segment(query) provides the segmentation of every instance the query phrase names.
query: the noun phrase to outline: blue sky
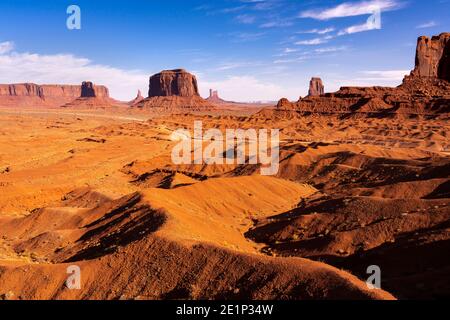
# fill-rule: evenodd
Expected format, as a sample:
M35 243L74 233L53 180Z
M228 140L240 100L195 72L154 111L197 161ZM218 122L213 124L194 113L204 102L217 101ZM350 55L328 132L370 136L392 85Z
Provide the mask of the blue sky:
M223 98L242 101L277 100L282 97L296 99L307 92L309 80L312 76L321 76L328 91L334 91L344 85L398 85L405 73L413 67L416 40L419 35L432 35L450 31L450 0L368 0L364 1L274 0L173 0L121 1L91 0L51 1L1 0L0 5L0 83L25 82L48 83L77 83L87 79L108 86L113 97L130 101L139 89L147 93L149 76L163 69L184 68L197 75L202 95L206 95L210 87L218 90ZM68 30L66 26L67 7L74 4L81 8L81 30ZM375 8L381 8L381 28L370 27L366 22Z

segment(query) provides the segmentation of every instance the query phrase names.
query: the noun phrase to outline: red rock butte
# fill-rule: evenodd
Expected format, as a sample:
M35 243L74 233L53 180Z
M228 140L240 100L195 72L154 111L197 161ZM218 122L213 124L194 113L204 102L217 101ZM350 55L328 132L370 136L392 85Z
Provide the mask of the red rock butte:
M308 95L311 96L319 96L324 94L325 92L324 86L321 78L315 77L313 77L310 82L309 92Z
M176 69L174 70L166 70L154 75L150 77L149 86L149 97L133 106L138 108L165 113L184 113L194 111L203 111L212 110L215 108L214 104L202 98L199 93L196 77L183 69Z
M80 96L66 104L61 107L68 108L75 108L79 109L83 108L94 109L101 109L124 105L124 104L114 100L115 99L110 98L108 88L102 86L98 86L93 83L89 81L84 81L81 85L81 91Z
M450 81L450 33L443 33L439 35L431 38L424 36L418 38L416 54L416 66L412 73L412 76L421 77L428 77L441 79Z
M174 96L185 97L189 97L200 96L199 94L197 81L195 76L187 72L183 69L176 69L174 70L166 70L154 75L150 77L149 90L149 97Z

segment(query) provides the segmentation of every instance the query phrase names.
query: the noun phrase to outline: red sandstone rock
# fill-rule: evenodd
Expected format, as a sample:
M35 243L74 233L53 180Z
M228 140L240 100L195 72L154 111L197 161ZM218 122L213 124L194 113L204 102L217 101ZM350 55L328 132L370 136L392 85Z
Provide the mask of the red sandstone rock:
M150 78L149 97L133 106L139 109L144 109L148 111L153 111L159 114L166 113L171 114L207 111L215 110L215 104L204 99L199 95L196 77L182 69L163 71L155 75Z
M209 97L206 100L212 103L219 104L227 103L228 102L224 100L219 97L219 95L218 91L211 89L210 88L210 93Z
M82 83L81 88L81 93L80 97L85 98L97 97L102 98L109 98L109 92L107 88L103 86L97 86L92 83L93 82L87 82L87 81Z
M152 76L150 79L149 92L149 97L175 96L184 97L190 97L199 96L197 81L195 76L189 73L182 69L178 69L174 70L167 70Z
M435 116L450 112L449 52L450 42L450 33L444 33L431 39L424 37L419 38L417 50L416 65L410 76L405 77L403 84L398 87L343 87L335 93L323 93L323 84L319 78L313 78L311 82L310 95L300 100L296 103L291 103L286 99L281 100L273 111L283 115L292 114L293 109L296 115L311 114L341 114L346 117L353 114L365 114L371 116L389 116L402 114L412 116L424 115L429 116Z
M64 105L62 107L66 108L87 109L104 109L114 107L119 107L125 105L122 103L114 100L109 97L109 91L106 87L102 86L95 86L92 82L84 81L80 87L81 93L79 97Z
M144 99L140 90L139 89L136 97L136 98L129 102L128 104L131 106L135 105L143 101Z
M91 82L83 82L81 88L81 97L86 98L90 97L94 97L96 96L93 83Z
M280 99L276 107L277 109L282 110L291 109L295 109L295 104L290 102L288 99L284 98L283 98L281 99Z
M39 85L31 83L23 83L21 84L8 84L0 85L0 106L7 107L58 107L66 104L74 100L82 95L81 85ZM103 86L94 86L94 89L96 96L103 97L109 97L109 93L107 88Z
M434 36L431 38L423 36L419 37L417 45L415 69L412 73L412 76L417 77L431 77L450 81L450 33L443 33L438 36Z
M319 78L317 78L313 77L310 82L309 92L309 96L319 96L325 94L324 87L322 80Z

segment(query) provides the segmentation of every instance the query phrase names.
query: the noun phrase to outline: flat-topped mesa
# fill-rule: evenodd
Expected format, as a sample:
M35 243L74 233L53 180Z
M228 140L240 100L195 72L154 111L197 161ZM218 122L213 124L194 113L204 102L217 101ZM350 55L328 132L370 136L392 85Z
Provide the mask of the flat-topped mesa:
M199 94L197 81L195 76L182 69L177 69L173 70L166 70L154 75L150 77L149 90L149 97L163 97L168 96L189 97L200 96Z
M0 84L0 107L58 107L75 99L80 96L81 89L79 85L40 85L32 83L21 83L17 84Z
M150 110L159 114L183 114L191 112L215 110L215 104L202 98L199 93L196 77L183 69L176 69L163 71L150 77L149 92L149 97L131 106L141 109Z
M322 78L314 77L313 77L310 82L309 92L308 95L311 96L320 96L324 94L325 92L323 83L321 79Z
M81 87L81 93L80 97L83 98L109 98L109 92L107 88L103 86L97 86L92 83L93 82L87 81L83 81Z
M418 38L416 53L415 69L411 73L411 77L430 78L435 78L450 81L450 33L443 33L438 36L434 36L431 38L424 36Z

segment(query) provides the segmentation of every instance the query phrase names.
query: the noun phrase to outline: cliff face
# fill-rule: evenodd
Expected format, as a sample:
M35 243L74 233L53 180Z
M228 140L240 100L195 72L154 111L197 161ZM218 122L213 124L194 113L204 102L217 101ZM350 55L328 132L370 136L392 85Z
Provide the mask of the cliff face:
M215 110L214 104L200 97L198 87L197 81L195 76L182 69L163 71L150 77L149 93L149 97L133 105L134 108L151 110L160 114L165 113L187 113L195 111L200 111Z
M85 81L79 86L80 90L80 95L75 99L73 99L69 102L61 106L65 108L88 109L105 109L109 108L114 107L126 106L126 104L114 100L109 97L109 92L107 88L103 86L98 86L91 82Z
M325 92L323 83L321 79L322 78L312 78L310 82L309 92L309 96L319 96L324 94Z
M190 97L199 96L198 86L197 81L195 76L189 73L182 69L177 69L175 70L171 70L163 71L150 77L149 92L149 97L177 96L180 97Z
M416 54L416 59L415 68L411 75L414 77L430 77L450 81L450 33L443 33L438 36L434 36L431 38L423 36L418 39Z
M100 98L109 98L109 91L106 87L94 85L92 82L83 82L81 86L81 95L78 97L85 98L95 97Z
M9 107L29 107L33 106L52 107L57 107L72 101L81 96L82 92L81 86L77 85L39 85L31 83L24 83L20 84L6 84L0 85L0 106ZM101 97L109 97L109 93L107 88L103 86L95 86L95 95Z

